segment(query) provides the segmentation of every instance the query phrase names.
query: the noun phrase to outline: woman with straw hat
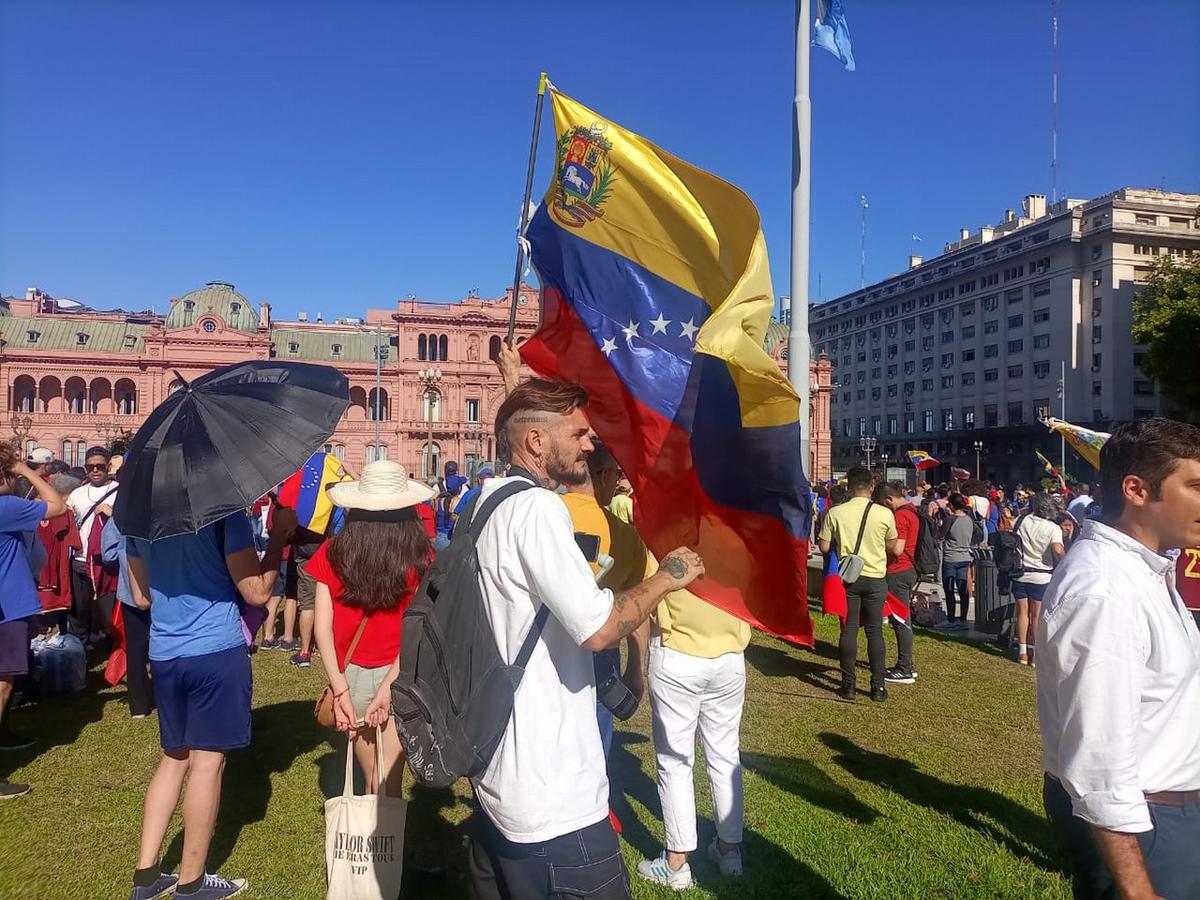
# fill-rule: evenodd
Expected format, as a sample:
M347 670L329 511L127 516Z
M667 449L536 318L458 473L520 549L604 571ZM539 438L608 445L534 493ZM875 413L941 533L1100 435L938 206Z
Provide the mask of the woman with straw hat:
M366 464L358 481L343 482L330 488L332 504L347 510L343 530L323 544L309 562L306 570L316 580L315 637L334 697L334 719L337 729L349 732L370 791L377 790L375 767L375 726L382 726L383 754L389 795L399 796L402 783L401 745L390 715L390 685L398 673L402 617L432 558L431 540L416 507L434 496L428 487L409 478L403 465L386 459Z

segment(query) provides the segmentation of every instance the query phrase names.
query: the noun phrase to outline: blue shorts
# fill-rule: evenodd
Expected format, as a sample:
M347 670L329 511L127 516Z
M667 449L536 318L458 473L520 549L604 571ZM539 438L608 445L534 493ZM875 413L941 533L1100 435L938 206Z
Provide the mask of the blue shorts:
M1012 592L1014 599L1026 599L1041 602L1044 600L1045 593L1048 583L1033 583L1017 580L1013 580L1011 584Z
M252 681L250 659L244 644L225 650L193 657L183 657L150 663L159 720L161 747L167 751L191 750L226 751L247 746L250 742Z

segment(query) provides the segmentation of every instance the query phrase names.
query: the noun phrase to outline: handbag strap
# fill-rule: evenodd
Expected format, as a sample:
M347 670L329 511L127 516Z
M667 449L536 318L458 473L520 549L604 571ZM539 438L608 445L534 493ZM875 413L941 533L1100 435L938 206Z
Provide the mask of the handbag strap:
M873 502L868 498L858 533L857 540L853 551L853 555L858 555L864 535Z
M369 615L365 613L356 630L342 662L339 671L344 673L350 662L368 621Z

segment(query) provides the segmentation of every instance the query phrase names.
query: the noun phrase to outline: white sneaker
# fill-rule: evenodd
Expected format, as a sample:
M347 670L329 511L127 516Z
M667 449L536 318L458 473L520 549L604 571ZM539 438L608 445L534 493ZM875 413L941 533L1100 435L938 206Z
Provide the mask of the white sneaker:
M742 859L740 848L736 848L724 854L720 852L718 839L714 837L708 848L708 858L718 864L722 875L732 877L743 877Z
M685 862L679 869L673 869L667 864L665 851L660 857L652 860L644 860L639 863L637 869L639 876L650 882L666 886L677 891L688 889L694 886L689 863Z

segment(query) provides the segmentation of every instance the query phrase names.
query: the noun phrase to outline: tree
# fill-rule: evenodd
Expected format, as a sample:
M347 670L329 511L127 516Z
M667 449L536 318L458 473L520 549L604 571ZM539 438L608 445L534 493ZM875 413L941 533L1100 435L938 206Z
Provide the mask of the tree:
M1147 284L1138 291L1134 301L1134 325L1132 333L1135 341L1148 347L1141 370L1157 380L1163 394L1193 413L1200 412L1200 256L1177 262L1167 255L1159 258L1154 264Z

